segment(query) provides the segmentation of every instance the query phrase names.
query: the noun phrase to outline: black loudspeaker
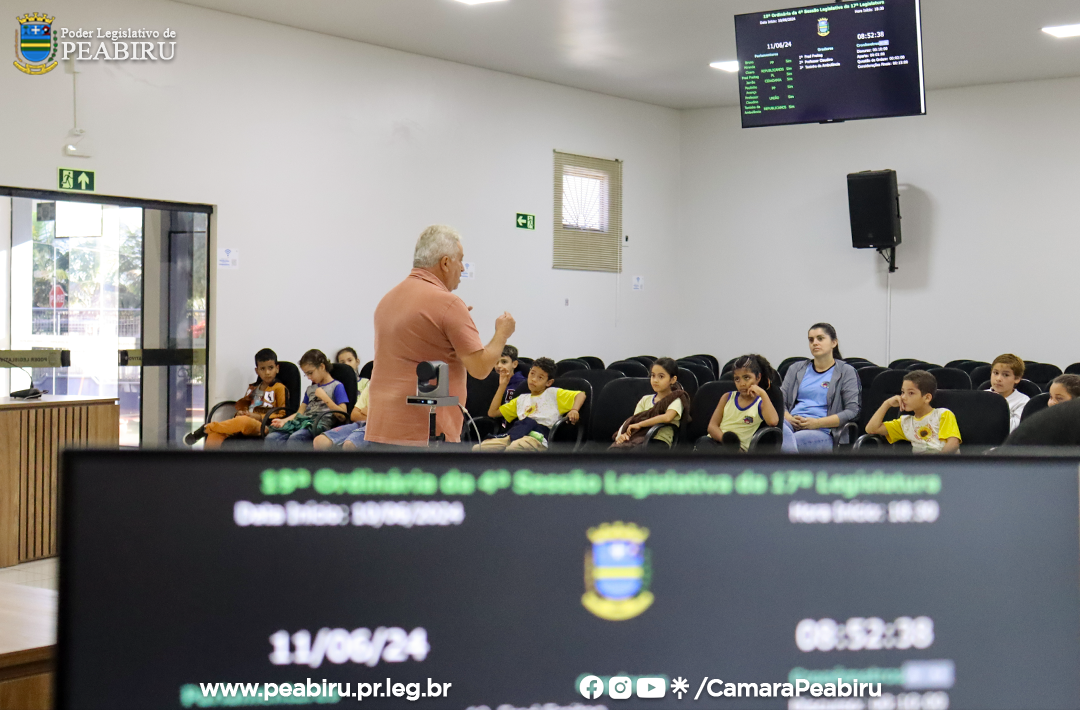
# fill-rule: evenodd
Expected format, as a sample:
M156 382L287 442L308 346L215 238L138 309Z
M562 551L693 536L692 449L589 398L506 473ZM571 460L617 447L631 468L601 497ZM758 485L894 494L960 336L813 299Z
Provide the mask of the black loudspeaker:
M856 172L847 176L851 230L854 248L892 248L901 244L901 222L898 187L896 172L892 170Z

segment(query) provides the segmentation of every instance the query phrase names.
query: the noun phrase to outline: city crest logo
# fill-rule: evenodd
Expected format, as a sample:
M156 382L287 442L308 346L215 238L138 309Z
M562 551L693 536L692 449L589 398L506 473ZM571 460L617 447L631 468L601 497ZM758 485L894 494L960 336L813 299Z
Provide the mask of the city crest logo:
M817 31L818 35L824 37L830 34L829 22L828 18L820 18L817 22Z
M15 67L26 74L41 75L49 72L57 66L56 56L57 44L52 29L54 18L41 13L31 13L17 18L20 27L16 37L16 54Z
M642 613L652 605L655 596L650 592L651 578L650 554L644 543L649 535L649 531L632 523L615 522L588 529L587 535L593 547L585 553L585 580L586 592L581 599L584 607L596 616L606 620L619 621L634 618Z

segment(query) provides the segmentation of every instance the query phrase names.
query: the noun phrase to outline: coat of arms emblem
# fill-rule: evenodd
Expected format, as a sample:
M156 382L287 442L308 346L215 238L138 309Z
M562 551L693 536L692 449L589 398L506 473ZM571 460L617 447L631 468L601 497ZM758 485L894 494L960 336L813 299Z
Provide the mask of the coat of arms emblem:
M26 74L39 75L49 72L57 66L56 55L57 44L53 37L52 24L55 18L40 13L32 13L17 18L19 22L19 31L17 35L15 67Z
M651 578L650 554L645 544L649 531L632 523L615 522L588 529L587 535L593 546L585 554L585 576L586 592L582 598L582 604L595 615L603 619L617 621L630 619L643 613L654 602L654 595L650 592Z

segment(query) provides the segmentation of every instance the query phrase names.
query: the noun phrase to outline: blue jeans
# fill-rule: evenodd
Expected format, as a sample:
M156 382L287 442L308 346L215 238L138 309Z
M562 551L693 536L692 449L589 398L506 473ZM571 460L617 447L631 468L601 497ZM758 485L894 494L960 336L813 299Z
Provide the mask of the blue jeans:
M265 438L266 445L281 447L280 446L285 445L290 448L305 447L311 447L314 437L314 435L310 428L303 428L292 433L280 432L270 432Z
M331 440L335 446L342 446L345 442L349 442L358 448L362 447L367 444L365 443L366 422L360 422L343 425L325 432L324 436Z
M783 438L782 451L789 453L818 453L833 452L833 437L831 431L818 429L795 431L789 421L785 420L783 424Z

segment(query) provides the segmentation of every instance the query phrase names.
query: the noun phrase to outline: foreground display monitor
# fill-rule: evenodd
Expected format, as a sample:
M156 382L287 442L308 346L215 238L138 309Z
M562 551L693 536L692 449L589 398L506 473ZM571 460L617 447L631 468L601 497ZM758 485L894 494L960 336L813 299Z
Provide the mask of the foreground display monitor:
M752 127L916 115L926 113L920 9L919 0L860 0L735 16L735 25L743 128Z
M597 706L612 708L1080 708L1080 501L1077 460L771 457L703 458L673 456L110 452L76 451L64 455L58 682L58 703L65 708L328 707L348 709Z

